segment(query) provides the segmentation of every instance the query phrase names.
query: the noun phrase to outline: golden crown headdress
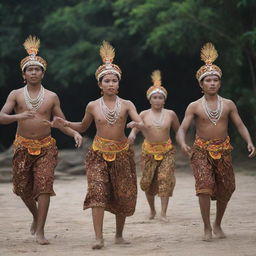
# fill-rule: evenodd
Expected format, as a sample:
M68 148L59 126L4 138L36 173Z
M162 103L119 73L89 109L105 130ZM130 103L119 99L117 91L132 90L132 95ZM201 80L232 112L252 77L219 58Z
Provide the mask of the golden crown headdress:
M199 82L206 76L211 75L216 75L221 78L222 74L222 72L220 68L216 65L212 63L217 59L218 55L217 51L214 46L213 44L208 42L202 47L201 52L201 60L205 62L205 66L204 64L198 71L197 70L196 77Z
M40 43L40 39L35 36L31 36L31 34L25 41L23 45L29 55L21 60L20 65L20 66L23 72L25 68L32 65L36 65L41 66L44 70L45 71L47 67L47 62L41 57L36 55L39 51Z
M100 66L98 68L95 73L95 76L98 81L99 81L100 78L107 74L114 74L118 76L119 80L121 79L121 75L122 73L120 68L116 65L112 63L114 59L115 55L115 50L110 44L110 43L104 40L100 48L100 55L104 64L103 64Z
M152 86L148 89L146 94L148 99L149 100L152 95L152 94L156 93L160 93L164 95L165 99L167 98L167 93L166 89L162 86L160 85L162 84L161 79L161 74L160 70L156 70L154 71L153 71L151 76L153 84L153 86Z

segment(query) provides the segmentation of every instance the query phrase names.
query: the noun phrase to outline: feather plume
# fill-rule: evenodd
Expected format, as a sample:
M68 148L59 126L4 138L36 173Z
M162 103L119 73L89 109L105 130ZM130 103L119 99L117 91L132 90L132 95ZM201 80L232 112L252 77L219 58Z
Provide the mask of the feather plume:
M40 45L40 39L35 36L31 36L31 34L25 41L23 45L24 45L24 47L29 55L33 54L36 55L38 53Z
M103 61L104 62L108 62L108 61L112 63L113 60L115 56L115 51L113 47L109 44L110 43L104 40L102 43L101 47L100 48L100 55Z
M201 60L203 61L207 64L211 64L217 59L218 55L217 51L214 46L213 44L208 42L209 43L207 43L202 47L201 52Z
M154 86L161 86L161 74L160 70L156 70L154 71L153 71L151 76Z

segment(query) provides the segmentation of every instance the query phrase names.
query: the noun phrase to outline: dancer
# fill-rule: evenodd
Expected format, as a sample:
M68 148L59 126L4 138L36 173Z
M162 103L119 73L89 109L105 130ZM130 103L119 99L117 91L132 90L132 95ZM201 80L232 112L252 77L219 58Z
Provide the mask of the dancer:
M247 148L249 152L249 157L253 157L255 153L255 148L252 142L249 132L239 116L236 106L231 100L223 98L218 94L221 84L222 71L219 67L213 64L218 55L216 50L212 43L207 43L201 50L201 59L206 63L197 71L196 76L203 93L203 97L196 101L191 103L187 108L184 119L177 134L177 139L182 149L191 159L191 163L195 180L196 193L199 198L199 203L202 217L204 224L204 232L203 241L210 241L212 238L212 229L214 234L219 238L225 238L226 236L221 227L221 222L228 202L235 189L235 179L232 164L231 154L232 148L228 134L228 124L230 119L234 123L238 131L247 144ZM196 132L196 138L192 149L185 143L185 135L190 125L193 120L195 120ZM212 228L210 220L210 199L217 200L216 205L217 209L215 221Z

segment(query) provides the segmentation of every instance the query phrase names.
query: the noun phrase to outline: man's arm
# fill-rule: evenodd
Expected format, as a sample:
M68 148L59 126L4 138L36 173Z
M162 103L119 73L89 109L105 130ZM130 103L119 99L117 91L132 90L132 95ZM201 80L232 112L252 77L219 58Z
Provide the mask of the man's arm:
M133 127L128 137L128 141L130 144L134 144L134 142L136 138L137 133L141 132L140 131L138 128L134 127L134 129ZM143 113L145 113L145 111L141 112L139 115L141 118L143 121Z
M137 111L134 105L131 101L127 101L128 107L128 114L132 120L131 122L127 124L127 128L134 128L134 127L140 130L142 130L144 128L144 124L142 119L137 112Z
M171 112L172 118L172 129L173 129L176 134L180 126L180 123L178 118L175 112L173 111Z
M15 107L16 103L16 90L13 90L9 95L7 98L6 102L0 112L0 123L3 124L8 124L21 120L26 119L30 119L34 118L35 114L35 112L33 111L26 111L22 113L16 114L11 114L13 111Z
M230 113L230 117L232 121L236 127L238 131L247 144L247 148L250 154L249 153L249 157L253 157L255 154L255 148L252 142L251 137L248 130L244 124L238 112L236 105L231 101L230 100L229 105L231 110Z
M65 134L74 138L76 147L80 147L82 144L82 137L78 132L71 128L70 127L58 126L57 128L63 132ZM52 110L52 114L56 120L56 118L60 118L64 120L65 120L65 118L64 114L61 109L60 104L60 103L59 99L57 95L55 95L53 111Z
M176 135L176 140L179 144L183 152L190 157L191 153L191 149L186 143L185 139L187 131L191 123L194 118L194 107L195 107L193 103L191 103L187 108L185 114L185 116L180 126Z

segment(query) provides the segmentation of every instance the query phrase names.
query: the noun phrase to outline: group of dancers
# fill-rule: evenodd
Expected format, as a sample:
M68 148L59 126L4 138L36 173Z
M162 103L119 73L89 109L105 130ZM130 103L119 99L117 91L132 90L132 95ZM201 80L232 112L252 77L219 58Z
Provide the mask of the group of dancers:
M51 128L57 128L69 136L74 138L76 146L80 147L82 143L82 137L80 133L84 133L94 120L96 127L96 134L85 160L85 166L88 185L88 189L84 202L84 209L91 208L95 237L92 249L100 249L104 247L103 230L104 211L108 211L114 214L116 218L116 226L115 243L120 244L130 243L123 238L123 233L126 217L134 214L137 195L137 182L133 146L137 133L141 132L145 138L141 148L141 166L142 176L140 182L140 187L145 193L150 209L149 219L154 219L156 215L154 200L157 194L161 200L161 208L160 219L165 222L169 220L166 215L169 199L173 193L175 185L175 150L170 135L171 128L176 134L176 140L182 150L190 159L195 181L196 194L198 198L204 227L203 241L211 241L214 233L218 239L227 237L221 227L221 222L228 202L235 189L235 179L232 164L231 154L232 148L228 134L228 124L230 120L234 123L238 131L247 144L250 158L255 155L255 149L248 130L239 116L236 106L231 100L221 97L218 93L221 86L222 71L217 65L213 64L218 55L214 45L210 43L205 44L201 50L201 58L205 63L195 74L204 96L188 105L181 125L175 112L164 107L167 97L167 90L162 86L160 70L156 70L151 74L153 85L147 90L146 95L151 107L138 114L134 105L131 101L118 97L118 89L122 74L120 67L113 63L115 55L115 49L104 40L100 48L100 53L103 63L97 69L95 74L102 96L94 101L89 102L86 107L84 116L81 122L75 122L67 121L61 109L58 96L53 92L43 87L42 82L48 63L38 55L40 40L33 36L29 36L23 45L29 54L20 63L25 86L16 90L11 91L0 113L0 124L18 123L14 145L13 168L13 190L23 201L33 217L30 231L36 238L37 244L49 244L44 233L44 228L50 202L50 196L56 195L53 189L54 175L58 152L55 139L51 135ZM193 120L197 131L192 148L187 144L185 136ZM210 222L210 199L216 200L216 217L214 223ZM131 129L130 135L126 138L125 131L126 127ZM128 115L132 121L126 124Z

